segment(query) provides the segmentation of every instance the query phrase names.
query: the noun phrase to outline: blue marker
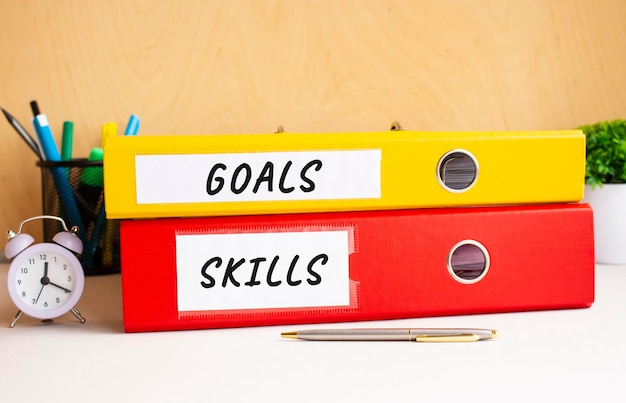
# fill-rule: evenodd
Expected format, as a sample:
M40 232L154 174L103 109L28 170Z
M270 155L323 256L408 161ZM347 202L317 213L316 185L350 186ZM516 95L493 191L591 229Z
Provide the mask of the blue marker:
M124 135L129 135L133 136L138 134L140 123L140 119L135 115L131 113Z
M81 230L78 235L85 244L85 228L76 203L66 170L62 167L51 167L50 170L56 187L60 202L66 214L71 226L78 226ZM61 156L54 140L46 115L38 113L33 120L33 123L45 160L52 161L61 161Z
M33 120L33 124L39 140L40 146L46 160L51 161L61 161L61 157L49 125L46 115L38 114Z

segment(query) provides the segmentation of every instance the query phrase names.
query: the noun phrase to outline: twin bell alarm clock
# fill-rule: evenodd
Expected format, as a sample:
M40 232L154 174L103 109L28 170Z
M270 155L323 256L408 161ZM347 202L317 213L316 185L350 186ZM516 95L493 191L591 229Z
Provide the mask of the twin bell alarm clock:
M3 251L8 259L12 259L8 270L7 281L8 291L11 299L19 310L9 326L13 328L23 313L46 322L70 312L83 324L85 320L75 306L83 292L85 279L83 268L76 255L81 255L83 248L83 244L77 235L78 227L72 227L69 231L63 219L55 216L43 215L30 218L22 222L17 233L7 231L8 241ZM21 231L25 223L39 219L58 220L64 229L53 236L52 242L34 243L34 238L30 235Z

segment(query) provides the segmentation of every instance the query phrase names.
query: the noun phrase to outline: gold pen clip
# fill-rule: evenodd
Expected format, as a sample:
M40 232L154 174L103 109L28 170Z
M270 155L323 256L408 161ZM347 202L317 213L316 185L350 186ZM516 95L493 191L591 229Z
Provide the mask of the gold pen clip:
M448 335L417 335L415 341L418 342L474 342L480 340L480 337L474 334L452 334Z

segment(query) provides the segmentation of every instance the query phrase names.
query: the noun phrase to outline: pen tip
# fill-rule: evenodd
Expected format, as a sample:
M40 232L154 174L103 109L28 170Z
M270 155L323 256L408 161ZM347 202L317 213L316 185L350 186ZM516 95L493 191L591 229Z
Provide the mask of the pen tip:
M281 333L281 337L285 338L298 339L296 330L291 332L283 332Z
M495 338L499 337L499 332L496 330L492 330L491 333L491 338Z
M40 110L38 104L36 100L34 100L30 102L31 109L34 116L36 116L40 114Z

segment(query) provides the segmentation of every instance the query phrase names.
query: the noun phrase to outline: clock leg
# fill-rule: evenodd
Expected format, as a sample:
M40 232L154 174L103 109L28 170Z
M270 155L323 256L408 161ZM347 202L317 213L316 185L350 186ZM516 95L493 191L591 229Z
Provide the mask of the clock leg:
M11 328L13 328L17 322L21 317L23 313L22 312L20 309L15 315L9 326Z
M76 307L73 307L71 311L74 315L81 323L85 323L86 320L85 319L81 314Z

